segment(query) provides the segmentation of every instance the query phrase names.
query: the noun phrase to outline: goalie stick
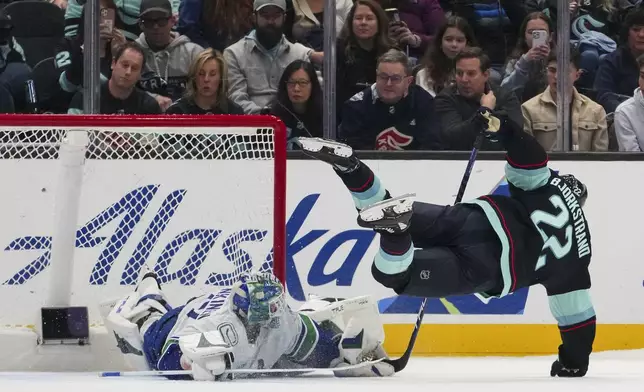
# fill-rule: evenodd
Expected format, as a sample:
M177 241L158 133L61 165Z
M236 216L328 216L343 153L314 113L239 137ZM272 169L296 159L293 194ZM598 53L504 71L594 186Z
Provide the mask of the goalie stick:
M353 365L335 368L304 368L282 369L234 369L226 370L222 376L230 374L268 375L269 374L298 375L314 372L328 372L350 370L370 366L385 360L384 357L376 360L366 361ZM125 371L103 372L99 373L99 377L131 377L154 376L175 376L190 375L193 373L189 370L171 370L169 371Z
M385 359L384 362L389 364L394 368L395 372L399 372L405 368L411 356L422 322L425 312L425 308L428 298L423 298L421 303L416 322L407 347L402 356L396 359ZM481 132L477 137L470 155L469 160L456 197L455 204L459 203L462 199L476 159L478 151L481 147L484 136Z

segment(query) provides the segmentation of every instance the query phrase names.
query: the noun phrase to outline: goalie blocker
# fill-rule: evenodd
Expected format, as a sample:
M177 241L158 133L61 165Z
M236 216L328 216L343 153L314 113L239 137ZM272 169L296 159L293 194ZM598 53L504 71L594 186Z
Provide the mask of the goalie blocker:
M314 368L332 368L336 376L349 377L391 376L395 373L390 365L381 361L370 366L342 368L366 361L387 358L382 345L384 334L376 305L369 296L347 299L311 298L296 312L286 304L283 285L271 274L257 273L244 276L232 288L202 295L175 309L169 305L154 274L147 273L135 291L115 304L106 319L106 326L112 331L128 365L136 371L161 370L191 370L193 380L219 380L229 369Z

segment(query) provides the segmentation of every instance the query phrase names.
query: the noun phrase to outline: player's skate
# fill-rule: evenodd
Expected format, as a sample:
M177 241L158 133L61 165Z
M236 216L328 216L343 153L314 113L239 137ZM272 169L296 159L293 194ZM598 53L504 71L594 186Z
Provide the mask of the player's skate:
M377 231L383 231L394 234L401 233L408 229L412 215L412 209L416 194L406 194L401 196L382 201L369 206L360 211L358 218L358 224L362 227L373 229Z
M335 141L319 138L300 137L295 139L296 144L300 146L305 154L332 165L333 167L342 172L349 172L354 170L359 166L360 162L355 156L353 150L350 146Z

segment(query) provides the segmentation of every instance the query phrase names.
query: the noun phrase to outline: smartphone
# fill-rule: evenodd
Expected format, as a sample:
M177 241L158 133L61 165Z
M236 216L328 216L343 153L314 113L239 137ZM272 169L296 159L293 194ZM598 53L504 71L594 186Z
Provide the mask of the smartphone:
M545 30L535 30L533 31L532 32L532 47L540 46L543 45L547 45L548 37L548 32Z
M111 35L114 28L115 16L115 10L110 8L102 8L100 11L100 18L99 25L100 33L106 35Z
M397 8L386 8L385 11L390 21L390 23L398 23L400 22L400 18L399 13Z

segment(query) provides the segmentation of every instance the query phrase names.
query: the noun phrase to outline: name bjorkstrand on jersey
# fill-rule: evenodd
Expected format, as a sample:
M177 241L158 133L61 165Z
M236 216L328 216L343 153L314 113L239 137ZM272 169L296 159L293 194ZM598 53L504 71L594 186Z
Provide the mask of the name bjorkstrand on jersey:
M590 255L591 251L588 241L586 227L587 227L583 211L573 190L559 177L555 177L550 182L550 184L556 187L560 190L566 204L572 215L573 219L574 233L577 243L578 257L581 258L585 256Z

